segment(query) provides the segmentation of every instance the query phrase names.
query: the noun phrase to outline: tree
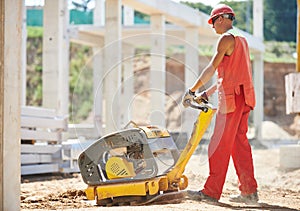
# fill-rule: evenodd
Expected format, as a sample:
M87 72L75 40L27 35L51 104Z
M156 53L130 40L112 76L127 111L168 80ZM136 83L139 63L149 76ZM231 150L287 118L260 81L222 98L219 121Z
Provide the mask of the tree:
M179 3L181 3L196 9L202 12L209 14L212 9L212 7L210 6L205 5L202 3L194 3L186 1L182 1Z
M297 25L296 27L297 19L297 0L264 0L264 34L265 40L286 41L296 41L296 33Z
M88 4L92 1L90 0L80 0L82 1L77 2L79 1L72 1L73 7L74 5L76 9L81 11L81 10L85 12L88 10Z
M264 0L264 39L267 41L296 41L296 37L297 9L297 0ZM224 3L232 7L236 14L236 19L233 25L247 32L252 33L253 29L253 0L234 1L224 0L219 3ZM205 13L210 14L212 8L201 3L180 2L197 9Z

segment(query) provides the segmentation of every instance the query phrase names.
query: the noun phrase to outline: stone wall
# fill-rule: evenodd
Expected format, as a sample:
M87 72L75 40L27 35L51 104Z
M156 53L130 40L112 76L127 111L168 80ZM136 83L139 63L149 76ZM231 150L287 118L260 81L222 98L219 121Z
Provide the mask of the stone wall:
M265 120L269 120L274 122L293 135L296 133L291 127L294 121L296 114L292 114L286 115L286 102L285 89L284 76L292 72L296 72L296 64L292 63L267 63L267 61L264 65L264 110Z

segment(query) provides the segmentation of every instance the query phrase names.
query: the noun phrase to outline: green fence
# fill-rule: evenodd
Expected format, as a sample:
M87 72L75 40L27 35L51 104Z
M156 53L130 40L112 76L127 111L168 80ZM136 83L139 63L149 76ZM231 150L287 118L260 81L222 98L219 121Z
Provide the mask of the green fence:
M87 11L87 12L76 10L70 10L70 24L93 24L93 11ZM27 26L43 26L43 10L41 9L27 9ZM143 20L143 19L139 17L135 17L134 19L134 23L137 24L149 24L150 21L146 20Z

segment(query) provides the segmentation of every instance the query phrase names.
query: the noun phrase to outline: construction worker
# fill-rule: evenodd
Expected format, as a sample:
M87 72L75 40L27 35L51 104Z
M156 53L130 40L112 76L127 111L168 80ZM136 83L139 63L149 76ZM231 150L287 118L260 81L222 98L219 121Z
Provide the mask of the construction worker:
M248 122L249 112L255 107L255 99L248 45L246 40L237 30L233 29L233 22L235 18L235 14L231 7L224 4L218 4L211 12L208 22L214 29L216 33L221 35L217 44L217 49L209 64L205 67L193 86L188 89L183 97L183 105L187 106L186 101L196 97L195 92L206 84L217 71L218 80L215 84L200 94L205 100L217 90L218 92L218 108L214 132L208 147L209 165L209 175L203 189L199 191L190 191L191 196L201 200L217 201L220 199L231 155L239 181L239 186L240 194L230 197L229 201L238 202L258 202L257 187L257 183L254 177L254 172L251 147L249 143L246 135L248 128Z

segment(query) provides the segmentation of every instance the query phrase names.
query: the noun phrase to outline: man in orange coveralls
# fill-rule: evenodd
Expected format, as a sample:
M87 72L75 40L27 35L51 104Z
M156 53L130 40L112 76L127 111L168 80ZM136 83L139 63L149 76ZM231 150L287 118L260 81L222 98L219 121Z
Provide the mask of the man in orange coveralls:
M195 97L195 91L202 87L207 83L217 70L218 79L216 84L200 94L205 101L217 89L219 102L215 128L208 149L210 173L202 191L189 191L190 195L200 200L218 201L221 196L230 158L232 157L239 181L239 186L240 194L230 197L229 201L245 203L258 201L257 188L257 183L254 177L254 172L251 148L246 135L248 128L248 122L249 112L255 107L255 99L248 45L246 39L237 31L232 26L235 15L231 7L224 4L218 4L212 11L208 22L215 29L216 33L221 35L217 45L217 50L209 64L203 71L192 87L187 90L183 98L183 104L187 107L186 100L190 100Z

